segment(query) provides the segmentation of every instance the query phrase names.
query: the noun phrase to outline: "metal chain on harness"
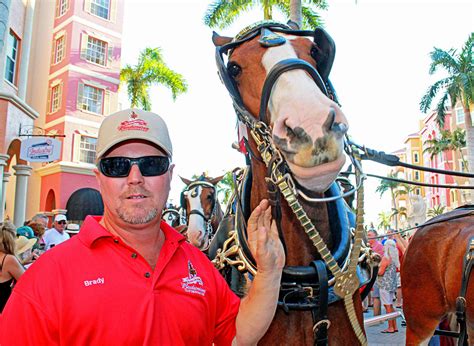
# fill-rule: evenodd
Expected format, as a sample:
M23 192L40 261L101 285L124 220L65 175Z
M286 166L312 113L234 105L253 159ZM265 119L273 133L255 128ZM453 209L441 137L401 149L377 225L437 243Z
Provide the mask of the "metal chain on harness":
M349 264L345 270L341 270L318 231L309 218L298 200L294 182L292 176L284 170L285 161L280 152L273 143L268 126L262 122L253 121L241 114L241 118L245 121L255 142L263 160L266 166L272 165L270 176L266 178L278 187L290 207L325 263L335 278L334 292L340 297L344 299L344 305L354 332L362 346L368 344L362 328L357 318L353 300L353 295L359 287L359 282L356 271L360 252L362 244L362 239L364 230L363 225L363 185L362 182L357 197L357 206L356 227L350 260ZM359 170L358 181L364 179Z

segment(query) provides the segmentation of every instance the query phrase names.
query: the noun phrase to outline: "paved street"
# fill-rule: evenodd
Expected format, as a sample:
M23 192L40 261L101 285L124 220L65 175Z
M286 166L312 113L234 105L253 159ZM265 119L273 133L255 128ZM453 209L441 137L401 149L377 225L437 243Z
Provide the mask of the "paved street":
M366 328L366 332L368 337L368 342L370 346L375 346L382 345L386 346L405 345L405 327L401 326L401 318L397 318L398 332L391 334L385 333L381 333L381 331L387 328L387 322L385 322ZM372 308L369 308L369 312L364 314L364 318L368 318L373 316Z

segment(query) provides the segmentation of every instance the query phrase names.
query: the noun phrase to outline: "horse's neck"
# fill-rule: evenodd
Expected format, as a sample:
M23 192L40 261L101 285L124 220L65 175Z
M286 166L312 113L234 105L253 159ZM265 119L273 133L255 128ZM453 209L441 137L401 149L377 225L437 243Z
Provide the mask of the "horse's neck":
M319 257L314 246L295 215L284 199L280 194L280 202L282 214L281 227L287 251L287 265L307 265L313 260ZM332 241L326 204L324 203L309 204L299 199L300 203L310 219L330 249L332 248ZM265 182L266 168L261 163L252 165L252 178L251 201L251 211L259 204L261 200L268 197L267 187Z

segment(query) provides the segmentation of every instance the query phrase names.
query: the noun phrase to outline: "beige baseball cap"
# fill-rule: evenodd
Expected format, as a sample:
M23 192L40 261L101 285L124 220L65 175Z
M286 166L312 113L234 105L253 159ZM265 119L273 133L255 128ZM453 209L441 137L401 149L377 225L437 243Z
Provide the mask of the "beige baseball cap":
M163 149L170 158L172 157L172 146L167 127L165 122L158 114L134 108L131 109L121 110L106 117L100 127L96 147L96 156L98 160L110 149L117 144L128 140L137 139L149 141Z

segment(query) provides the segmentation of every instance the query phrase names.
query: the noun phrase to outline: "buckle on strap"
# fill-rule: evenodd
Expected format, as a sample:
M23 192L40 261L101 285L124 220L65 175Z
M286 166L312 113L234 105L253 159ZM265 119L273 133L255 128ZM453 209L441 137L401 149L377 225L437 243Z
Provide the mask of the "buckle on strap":
M313 329L313 333L317 333L322 324L325 324L328 330L331 325L331 323L329 319L323 319L314 324Z

